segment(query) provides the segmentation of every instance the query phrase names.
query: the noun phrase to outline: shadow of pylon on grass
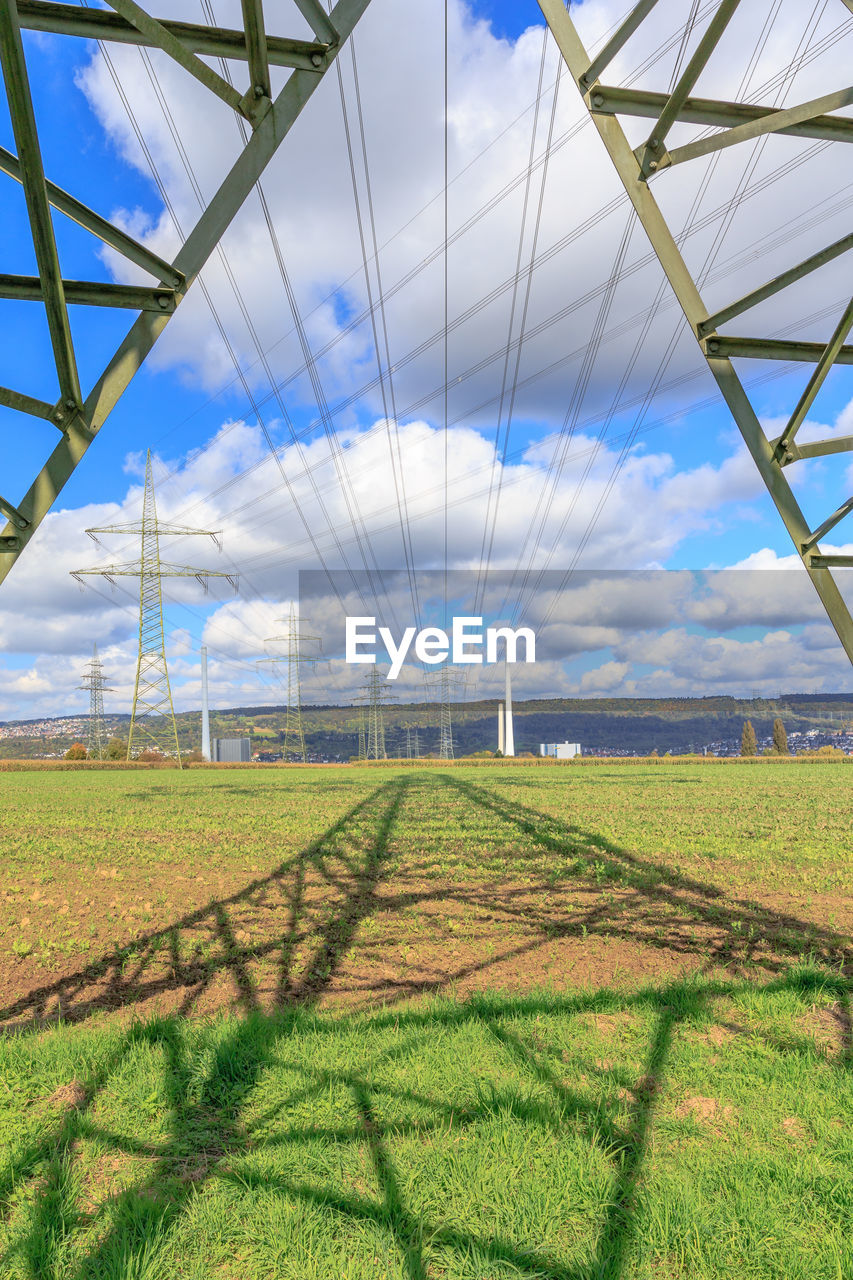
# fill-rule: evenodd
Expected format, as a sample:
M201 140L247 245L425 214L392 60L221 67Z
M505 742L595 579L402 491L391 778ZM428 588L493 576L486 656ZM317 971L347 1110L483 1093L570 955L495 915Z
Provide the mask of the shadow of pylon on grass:
M413 778L383 784L278 871L150 936L173 946L174 983L187 987L187 1010L205 977L186 970L174 937L201 921L214 930L222 948L216 964L234 977L247 1017L229 1026L202 1083L198 1083L191 1035L175 1018L159 1018L124 1033L109 1061L86 1085L86 1102L64 1114L51 1131L31 1145L0 1183L0 1203L12 1204L14 1189L37 1175L43 1182L30 1229L14 1250L31 1277L53 1275L71 1235L86 1223L75 1198L74 1175L79 1143L90 1138L116 1151L148 1157L149 1171L143 1183L112 1200L110 1226L73 1272L76 1280L153 1273L193 1195L213 1177L230 1179L229 1161L245 1152L249 1138L239 1115L259 1079L271 1065L279 1043L326 990L351 947L359 925L373 911L406 790ZM623 1081L631 1099L627 1124L617 1122L616 1101L594 1105L564 1081L552 1048L512 1026L519 1002L495 998L444 1011L400 1011L392 1016L417 1039L467 1018L480 1019L515 1060L520 1074L548 1086L552 1116L533 1114L520 1089L500 1102L528 1123L580 1123L612 1162L613 1180L593 1266L570 1267L533 1243L528 1248L495 1233L458 1230L419 1214L405 1203L392 1149L402 1126L382 1123L379 1101L392 1090L369 1079L377 1057L368 1054L361 1072L328 1072L305 1063L306 1086L288 1103L319 1096L332 1080L350 1088L358 1121L333 1140L363 1144L379 1191L376 1198L283 1178L263 1179L269 1191L333 1211L359 1224L378 1223L395 1243L405 1280L427 1280L429 1246L438 1245L543 1280L624 1280L635 1235L639 1194L654 1117L676 1029L716 999L751 986L731 978L699 987L690 980L629 995L608 992L524 1002L525 1010L572 1014L647 1005L656 1017L641 1078ZM730 966L770 972L764 991L805 990L810 983L834 993L847 1047L836 1065L849 1069L850 977L826 971L811 978L784 971L804 957L795 944L806 924L727 896L723 890L640 858L602 838L447 773L427 781L437 796L453 794L506 829L522 831L534 847L571 860L580 851L595 852L611 885L620 886L651 909L647 940L653 941L663 907L729 932L732 943L725 956ZM166 1140L150 1145L104 1130L92 1113L98 1098L128 1054L142 1042L162 1048L169 1122ZM234 907L273 885L282 891L285 918L278 937L263 948L278 955L278 1014L264 1015L249 966L257 950L241 944L233 926ZM299 975L292 969L293 949L306 913L305 885L309 868L330 888L329 910L312 931L312 958ZM151 983L144 958L128 969L125 956L106 956L110 1003L125 1003ZM837 933L808 926L813 957L823 965L850 967L850 953ZM628 925L608 906L595 904L581 917L588 932L624 934ZM418 1097L407 1095L434 1115L434 1127L445 1126L453 1110L442 1097ZM469 1127L490 1115L483 1103L455 1116L455 1123ZM93 967L65 981L68 993L84 993L94 973ZM434 892L382 900L382 907L416 904ZM74 1010L82 1018L104 1002L83 996ZM776 1051L797 1050L793 1041L773 1043ZM290 1141L309 1140L314 1130L289 1135ZM554 931L543 916L540 942ZM694 945L687 931L679 944L688 952ZM579 932L575 916L564 932ZM441 893L465 893L443 885Z
M258 961L276 957L277 986L268 1003L310 1004L330 985L361 923L376 907L376 893L389 852L390 841L410 779L403 776L379 786L298 854L282 862L271 874L253 879L237 893L213 900L160 929L141 934L128 945L113 949L75 972L41 986L0 1009L0 1026L20 1030L43 1024L52 1009L58 1009L63 1022L79 1022L97 1011L126 1009L165 992L184 993L177 1013L190 1013L214 980L228 975L237 991L239 1004L246 1013L262 1007L251 967ZM257 912L271 897L272 937L254 938L240 928L240 912ZM299 942L312 949L298 976L294 971L294 953ZM323 889L309 906L304 895L309 873Z
M348 1049L345 1066L325 1066L323 1041L328 1040L334 1062L336 1037L352 1037L353 1018L313 1021L298 1007L232 1020L220 1034L204 1077L200 1081L191 1025L175 1017L156 1019L124 1031L88 1088L86 1103L62 1117L54 1131L33 1145L28 1162L0 1178L0 1202L12 1208L22 1181L38 1176L42 1183L30 1228L0 1263L35 1280L61 1272L71 1280L109 1280L129 1276L145 1280L176 1274L175 1232L198 1194L212 1178L250 1195L257 1192L330 1213L360 1241L366 1228L379 1230L394 1248L400 1280L425 1280L442 1270L448 1252L483 1270L505 1266L531 1280L627 1280L642 1202L644 1170L657 1106L664 1089L671 1047L678 1030L712 1011L714 1003L749 989L748 981L684 981L631 993L591 992L569 997L475 997L462 1004L402 1009L362 1019L365 1051L357 1063ZM395 1160L395 1144L415 1135L423 1142L452 1128L475 1135L498 1114L581 1137L605 1154L613 1173L591 1259L573 1265L539 1241L526 1242L490 1227L460 1226L453 1212L443 1221L433 1198L425 1210L405 1187ZM615 1093L622 1073L609 1080L603 1100L567 1077L559 1043L537 1015L629 1014L641 1009L654 1016L641 1078L625 1080L631 1099L626 1120ZM438 1033L466 1032L475 1023L483 1027L516 1066L512 1083L501 1065L499 1094L479 1090L471 1103L407 1086L405 1071L390 1076L388 1065L405 1059ZM148 1143L99 1123L95 1103L130 1054L144 1045L160 1049L168 1121L166 1137ZM109 1152L148 1158L145 1179L110 1200L103 1228L81 1211L73 1170L86 1140ZM372 1173L373 1188L356 1189L330 1173L327 1178L278 1173L271 1161L240 1163L249 1153L313 1145L320 1139L361 1150ZM766 995L827 989L848 996L852 982L815 973L777 976L760 989ZM242 1113L266 1070L284 1070L294 1076L294 1087L245 1122ZM350 1119L333 1128L317 1127L306 1104L326 1097L331 1088L346 1089L352 1100ZM318 1042L312 1054L282 1063L280 1051L290 1036L309 1029ZM97 1239L71 1269L67 1245L73 1232L91 1226ZM400 1119L400 1102L411 1104L412 1119ZM393 1027L395 1035L390 1049L381 1037ZM546 1087L532 1096L530 1082ZM592 1060L583 1069L596 1075Z
M443 784L507 826L523 834L537 850L558 856L568 879L593 881L601 899L581 915L574 913L557 933L629 938L654 948L706 958L708 968L722 964L735 972L780 972L807 959L844 975L853 975L853 948L848 937L831 928L805 921L787 912L769 908L751 899L731 897L723 888L635 854L600 835L500 795L486 786L465 781L449 773L440 776ZM701 940L694 935L697 926L706 930ZM589 860L595 859L594 875L590 875ZM586 869L575 871L579 863Z

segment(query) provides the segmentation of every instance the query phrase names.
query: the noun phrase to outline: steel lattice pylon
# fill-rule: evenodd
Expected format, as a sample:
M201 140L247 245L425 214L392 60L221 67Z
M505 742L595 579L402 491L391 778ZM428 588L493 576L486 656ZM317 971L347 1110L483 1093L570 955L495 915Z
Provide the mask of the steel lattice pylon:
M0 171L23 187L39 276L0 275L0 297L44 305L54 360L58 398L41 398L0 386L0 407L49 422L60 438L24 496L16 501L0 494L0 511L8 522L0 531L0 583L5 579L216 247L227 228L325 75L368 5L369 0L340 0L328 14L319 0L296 0L276 7L276 19L297 22L299 12L315 38L298 40L267 31L261 0L241 0L243 30L154 18L134 0L112 0L109 10L43 0L0 0L0 62L18 155L0 147ZM46 178L22 38L22 28L109 43L133 44L161 50L248 124L250 137L172 262L166 262L125 231ZM149 276L149 287L64 279L53 224L54 212L70 219ZM81 385L68 311L69 305L123 308L140 313L91 389ZM242 94L198 55L247 64L246 89ZM290 70L282 89L273 97L270 68ZM57 396L54 388L46 388L45 396Z
M841 144L853 144L853 118L830 114L853 103L853 88L846 87L790 108L690 96L702 72L712 59L741 0L721 0L672 88L664 93L603 84L600 78L650 15L659 0L640 0L593 59L585 49L564 0L539 0L539 5L629 197L771 497L849 658L853 661L853 620L831 570L853 566L853 556L822 554L819 544L853 509L853 497L812 529L806 520L784 471L793 462L853 451L853 435L797 444L796 436L834 364L853 364L853 347L844 343L853 324L853 300L846 306L828 343L737 336L721 331L733 321L853 248L852 232L720 309L709 310L649 185L652 179L665 182L672 168L744 142L774 134L784 135L795 148L797 138L819 139ZM769 440L732 359L799 361L814 368L780 436ZM666 140L676 124L712 126L718 131L669 149ZM647 140L633 150L619 121L619 115L652 120ZM853 0L837 0L838 5L853 13Z
M160 555L160 537L207 536L217 540L218 535L212 531L159 523L157 513L150 450L147 455L142 520L128 524L87 529L90 536L109 534L133 535L140 537L140 559L134 561L75 571L73 576L79 580L86 576L101 576L112 582L119 577L139 577L139 646L131 720L128 738L127 758L131 760L135 747L135 739L164 754L174 756L180 765L180 750L165 652L162 591L162 578L195 578L203 584L212 577L225 579L236 588L236 578L231 574L162 562Z
M392 699L394 695L390 694L388 682L375 665L373 666L365 681L365 691L360 697L367 705L367 730L364 759L387 760L383 711L383 703Z
M269 638L265 643L284 643L287 647L286 655L279 657L269 657L260 661L276 663L285 662L287 666L287 695L285 736L282 754L285 761L290 757L299 756L303 763L307 762L301 704L301 664L321 661L320 654L305 654L303 647L306 643L321 647L320 637L306 634L301 631L302 620L297 618L295 606L291 605L286 623L285 635Z
M451 679L449 669L445 665L440 674L441 700L440 707L438 755L442 759L454 759L450 693L450 685Z
M81 689L90 693L90 708L87 743L87 751L90 759L103 760L107 744L103 704L103 693L113 691L107 686L96 643L94 644L92 658L81 678Z

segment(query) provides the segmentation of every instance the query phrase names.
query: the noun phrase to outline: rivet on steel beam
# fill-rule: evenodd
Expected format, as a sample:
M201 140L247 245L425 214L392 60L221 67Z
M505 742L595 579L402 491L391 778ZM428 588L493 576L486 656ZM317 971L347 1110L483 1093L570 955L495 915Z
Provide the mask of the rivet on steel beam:
M719 349L719 342L712 340L707 343L707 350L711 353L716 353Z
M253 90L255 97L259 99L265 97L265 91L262 85L255 85Z
M599 108L603 106L605 100L603 94L595 94L592 98L592 102L594 106Z
M314 67L319 67L322 63L322 58L320 54L314 53L311 57L311 62Z
M657 169L658 165L656 161L653 160L649 162L649 169L653 171Z
M161 308L165 310L169 307L170 300L169 296L164 294L159 294L157 300L158 304Z

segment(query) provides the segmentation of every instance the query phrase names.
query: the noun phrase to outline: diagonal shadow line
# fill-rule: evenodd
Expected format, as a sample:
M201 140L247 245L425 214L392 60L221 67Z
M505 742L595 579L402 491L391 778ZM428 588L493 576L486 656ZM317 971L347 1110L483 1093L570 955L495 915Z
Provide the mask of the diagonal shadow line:
M255 878L240 890L223 898L211 899L206 905L186 913L167 925L139 936L127 947L112 950L73 973L39 987L0 1009L0 1024L30 1014L35 1021L44 1016L49 1002L55 997L59 997L65 1021L80 1021L99 1008L110 1007L139 998L139 994L185 985L186 972L180 954L179 939L181 931L211 920L214 912L242 905L261 889L279 883L294 867L314 863L327 844L335 840L386 797L395 797L401 784L392 780L377 787L369 795L352 807L329 828L291 859L284 861L267 876ZM144 989L123 977L122 969L129 953L145 948L155 950L164 945L171 957L173 979L169 982L161 979ZM100 982L111 968L113 974L96 996L75 1006L73 997L93 985ZM217 967L228 968L224 961Z
M646 1158L657 1099L663 1087L663 1074L676 1026L688 1013L697 1014L703 1002L701 998L693 1001L690 1011L683 1009L686 988L682 985L660 993L657 1023L647 1059L645 1073L631 1088L633 1098L627 1132L623 1132L599 1107L595 1112L596 1124L591 1128L590 1137L595 1142L605 1139L605 1153L616 1166L614 1184L606 1216L599 1233L598 1256L591 1273L602 1280L619 1280L627 1263L635 1230L636 1210L635 1196ZM512 1055L516 1061L550 1089L559 1100L569 1103L571 1115L591 1111L589 1104L577 1107L578 1096L556 1077L551 1069L523 1043L519 1036L489 1020L489 1031ZM676 995L682 1012L675 1014L676 1005L664 1002Z
M359 923L377 907L377 889L383 865L388 856L391 834L398 821L405 794L410 785L410 778L405 777L392 785L390 802L379 822L363 863L341 907L323 930L312 959L306 969L306 977L289 992L288 998L291 1003L303 1005L315 1002L337 972L355 937ZM276 1003L281 1003L288 992L280 980Z
M599 1235L598 1256L594 1274L602 1280L619 1280L625 1274L636 1232L637 1204L637 1191L647 1157L657 1100L663 1087L665 1067L670 1051L676 1026L684 1015L677 1016L672 1006L661 1006L647 1061L645 1076L635 1087L628 1135L623 1144L613 1151L618 1165L613 1191L609 1199L607 1214Z
M348 912L344 911L344 922L347 927L344 932L351 938L354 931L351 926L353 921L357 922L361 917L362 913L360 907L357 905ZM262 1056L259 1056L253 1045L252 1052L254 1056L255 1066L254 1070L255 1076L261 1068ZM553 1271L548 1274L561 1275L570 1275L571 1273L562 1269L559 1271ZM368 899L373 892L370 888L371 876L369 873L366 878L368 883ZM399 808L399 801L400 793L398 788L396 793L392 793L397 801L397 808ZM527 1257L527 1254L515 1253L518 1258ZM553 1002L549 1002L549 1007L553 1008ZM173 1070L173 1074L180 1074ZM375 877L373 883L375 889ZM245 1095L245 1088L243 1092Z
M271 1050L282 1030L257 1013L243 1020L220 1048L198 1104L189 1100L191 1075L185 1061L176 1022L163 1018L136 1030L136 1036L164 1045L168 1059L166 1075L171 1116L172 1140L159 1156L145 1186L124 1194L113 1205L114 1218L109 1232L83 1260L76 1280L99 1280L118 1266L136 1265L126 1252L128 1241L139 1237L138 1207L146 1192L155 1199L161 1186L183 1176L183 1184L165 1207L157 1203L147 1211L155 1238L164 1238L179 1218L192 1189L202 1185L228 1152L240 1148L240 1138L232 1120L263 1070L269 1065ZM373 796L389 799L365 855L365 870L325 931L322 953L329 961L325 974L305 988L300 1003L305 1007L315 1002L341 960L362 918L374 907L376 886L408 781L400 779L377 789ZM56 1267L56 1252L46 1215L55 1207L57 1195L47 1194L24 1248L31 1254L37 1247L48 1252L39 1258L39 1276ZM73 1144L68 1140L55 1188L58 1195L74 1160ZM223 1100L223 1080L232 1083ZM390 1176L390 1165L383 1170L386 1181ZM187 1166L195 1157L196 1165L187 1172ZM421 1280L416 1270L412 1280ZM76 1121L71 1128L80 1131Z
M385 1141L382 1128L376 1121L369 1091L365 1086L355 1086L353 1091L360 1122L382 1196L382 1210L401 1253L409 1280L427 1280L428 1275L420 1242L423 1234L422 1225L404 1206L396 1171Z
M213 908L213 913L217 935L222 945L226 964L231 971L239 990L241 1001L247 1011L258 1011L259 1003L256 988L237 943L228 915L223 906L218 903Z
M272 1049L291 1021L275 1024L272 1019L255 1016L245 1020L221 1047L201 1099L209 1105L216 1104L217 1088L222 1077L232 1078L235 1059L249 1066L240 1078L238 1092L227 1097L218 1137L225 1156L238 1144L233 1128L233 1117L258 1076L269 1064ZM685 993L703 1000L745 989L750 984L742 982L705 984L699 993L691 993L686 984L677 984L666 990L652 989L628 997L619 993L594 993L556 1001L559 1010L575 1014L615 1006L635 1007L645 1003L657 1007L662 1019L668 1020L672 1010L661 1001L684 1005ZM478 1237L458 1233L446 1242L468 1252L475 1245L491 1257L511 1261L513 1265L529 1267L531 1274L577 1280L590 1275L569 1270L532 1251L514 1249L500 1240L484 1246ZM376 1018L378 1025L400 1025L423 1031L433 1024L458 1026L474 1018L495 1017L497 1001L480 1001L460 1009L456 1007ZM188 1144L179 1124L175 1126L174 1150L156 1151L161 1164L145 1190L153 1191L159 1179L168 1175L175 1165L176 1154ZM126 1041L143 1038L151 1042L173 1041L176 1034L174 1023L167 1018L138 1029ZM124 1211L131 1220L139 1201L139 1188L123 1198L114 1241L120 1229L126 1231L127 1239L138 1239L140 1226L120 1217ZM176 1115L186 1086L186 1069L177 1064L175 1052L170 1053L170 1081L171 1096L176 1100ZM791 976L766 984L765 992L799 989L813 990L825 985L825 980L816 975L813 984ZM109 1252L98 1251L95 1270L86 1266L80 1275L99 1279L108 1272ZM183 1198L167 1218L161 1214L151 1226L162 1233L182 1210ZM554 1000L525 1001L525 1012L555 1011ZM660 1073L663 1053L659 1047L650 1054L649 1070ZM635 1179L630 1167L620 1170L621 1184L630 1189ZM838 980L830 984L837 995L847 990L847 983ZM418 1231L418 1238L439 1238L441 1233ZM214 1171L205 1165L201 1181ZM220 1165L216 1171L218 1177L229 1176ZM375 1092L376 1086L363 1081L363 1087ZM321 1193L324 1200L334 1200L334 1194ZM343 1079L348 1086L357 1083L353 1080ZM337 1028L329 1027L325 1029L329 1035ZM468 1119L456 1111L459 1120Z
M698 922L727 928L737 942L733 926L762 929L765 941L771 939L781 953L801 959L800 951L783 935L778 937L780 924L791 931L805 934L821 946L823 961L828 963L840 957L843 971L853 972L853 950L848 939L835 931L817 926L784 912L771 912L740 899L730 899L719 886L686 876L640 858L602 838L569 826L549 815L515 802L506 802L484 787L444 774L439 777L443 783L532 837L542 848L565 855L574 855L577 840L593 843L607 857L621 881L650 900L666 903L690 912ZM751 938L745 937L742 948L755 964L777 972L783 957L775 964L766 958L754 958ZM686 890L694 895L692 900L679 896L678 890Z
M467 1257L475 1249L491 1262L508 1264L532 1280L590 1280L590 1270L567 1267L535 1249L521 1248L497 1235L488 1237L455 1229L423 1218L419 1226L419 1235L433 1244L444 1245ZM242 1189L262 1189L296 1197L316 1206L333 1211L353 1221L388 1226L385 1205L353 1193L348 1195L275 1175L268 1177L246 1172L237 1174L224 1170L222 1179Z

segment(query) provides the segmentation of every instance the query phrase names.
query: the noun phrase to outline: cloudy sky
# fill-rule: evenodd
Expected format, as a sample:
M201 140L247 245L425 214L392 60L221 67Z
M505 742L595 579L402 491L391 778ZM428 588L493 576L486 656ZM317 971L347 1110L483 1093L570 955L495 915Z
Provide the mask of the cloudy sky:
M445 123L444 3L373 0L352 41L315 95L180 310L0 592L0 720L66 713L86 706L77 679L96 641L115 690L107 706L127 710L135 667L134 580L75 582L71 571L132 559L139 547L116 535L93 546L84 530L139 519L146 450L153 456L161 518L221 532L222 552L208 539L163 542L163 558L240 575L236 597L223 578L167 584L168 654L178 706L197 706L199 645L209 646L213 702L222 706L283 700L271 656L302 569L518 570L506 616L543 609L544 595L520 590L543 570L563 583L543 630L542 656L528 694L733 692L853 688L847 664L816 602L785 586L798 562L571 83L533 2L448 0L447 118ZM169 257L197 219L242 145L236 117L163 55L31 33L26 41L48 175ZM720 306L847 232L853 176L842 145L775 137L661 175L654 188L711 307ZM840 1L757 0L741 7L697 92L788 106L847 83L853 45L853 19ZM628 598L584 597L578 570L682 570L754 568L702 615L676 608L651 626ZM665 91L695 44L713 6L664 0L606 78ZM843 258L743 320L741 331L827 339L853 290L851 263ZM0 382L51 401L56 396L43 317L35 304L1 302ZM0 410L1 493L23 493L52 444L49 427ZM853 475L845 453L789 469L806 516L816 524L850 495ZM744 363L741 371L769 434L786 420L807 378L807 369ZM119 341L127 316L76 307L72 318L83 380L90 386ZM56 219L64 274L74 279L137 280L79 229ZM847 368L832 372L800 439L853 434L853 381ZM20 188L3 178L5 272L35 273ZM588 0L574 11L590 48L623 14L616 0ZM190 0L170 6L175 17L240 25L237 0ZM309 677L307 697L349 696L353 674L331 664ZM296 5L286 5L279 34L304 34ZM853 551L841 524L824 550ZM0 111L0 145L14 149L8 117ZM724 601L738 594L736 622Z

